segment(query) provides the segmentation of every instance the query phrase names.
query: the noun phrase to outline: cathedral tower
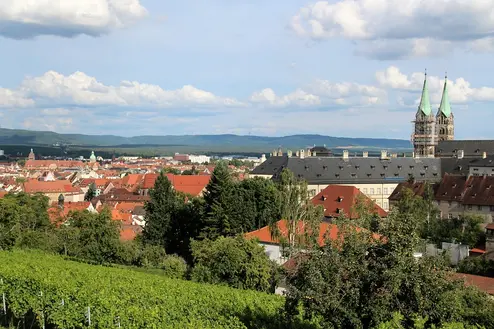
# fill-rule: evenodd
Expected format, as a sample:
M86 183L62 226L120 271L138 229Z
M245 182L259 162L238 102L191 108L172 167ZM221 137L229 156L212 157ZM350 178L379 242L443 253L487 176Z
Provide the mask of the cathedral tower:
M435 118L432 112L429 96L427 80L427 73L425 76L422 92L420 103L416 115L414 123L414 132L412 136L412 140L416 157L434 157L436 141L435 124Z
M450 105L447 84L447 77L445 77L443 92L441 102L438 111L436 115L436 127L437 139L438 141L453 140L454 138L454 117Z

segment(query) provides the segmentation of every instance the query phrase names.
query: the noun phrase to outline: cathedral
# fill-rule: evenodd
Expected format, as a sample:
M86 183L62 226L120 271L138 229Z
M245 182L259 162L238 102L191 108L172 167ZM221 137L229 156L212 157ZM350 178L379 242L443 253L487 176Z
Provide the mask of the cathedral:
M425 74L424 82L419 106L414 121L414 132L412 135L412 141L414 148L414 157L434 157L436 152L436 147L440 141L450 141L454 139L454 117L451 108L448 95L447 76L445 79L441 102L435 116L430 103L427 79L427 74Z

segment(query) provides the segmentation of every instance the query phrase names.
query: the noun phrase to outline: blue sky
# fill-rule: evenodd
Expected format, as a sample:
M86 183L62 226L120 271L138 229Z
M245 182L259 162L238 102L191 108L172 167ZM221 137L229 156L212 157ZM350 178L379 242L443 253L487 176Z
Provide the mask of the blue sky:
M303 133L311 133L335 136L409 138L425 69L428 73L432 105L437 109L446 72L458 139L483 139L494 138L490 123L494 121L494 83L492 79L494 44L494 0L473 1L459 0L344 0L323 1L282 0L214 0L204 1L122 0L58 1L3 0L0 4L0 127L74 133L131 135L198 134L230 133L275 136Z

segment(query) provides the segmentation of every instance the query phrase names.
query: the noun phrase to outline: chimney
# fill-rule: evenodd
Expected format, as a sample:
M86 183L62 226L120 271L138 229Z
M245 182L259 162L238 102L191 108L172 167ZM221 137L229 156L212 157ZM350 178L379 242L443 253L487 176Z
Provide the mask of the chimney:
M311 148L307 148L305 154L308 158L309 157L311 156Z
M261 161L260 159L261 163L262 163L266 161L266 157L265 154L262 154L261 157Z
M398 154L396 153L392 153L391 156L393 158L397 158L398 156Z
M364 159L365 158L368 158L368 151L364 151L362 155Z
M298 151L296 151L295 156L298 157L300 156L300 152Z
M343 159L348 159L349 157L349 151L347 150L343 150Z
M292 157L292 152L293 151L289 150L288 149L287 154L288 157Z
M306 150L302 149L300 151L300 159L304 159L305 157L305 151Z
M457 158L459 159L463 159L464 157L464 150L458 150L457 153Z
M387 151L385 150L381 150L381 155L380 159L386 159L387 157Z
M415 158L416 156L415 152L412 152L412 158Z
M487 152L483 152L482 157L483 159L487 158Z

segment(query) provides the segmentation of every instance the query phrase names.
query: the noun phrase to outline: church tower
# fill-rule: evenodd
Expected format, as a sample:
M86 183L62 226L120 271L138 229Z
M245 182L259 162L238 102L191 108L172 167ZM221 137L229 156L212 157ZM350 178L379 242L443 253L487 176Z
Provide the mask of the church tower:
M454 140L454 117L450 105L447 84L447 75L445 79L442 97L440 105L438 111L436 115L436 132L438 137L438 141Z
M436 141L435 124L435 118L432 112L429 96L427 80L427 73L425 76L422 92L420 103L416 115L414 123L414 132L412 136L412 140L414 148L414 153L416 157L434 157Z

